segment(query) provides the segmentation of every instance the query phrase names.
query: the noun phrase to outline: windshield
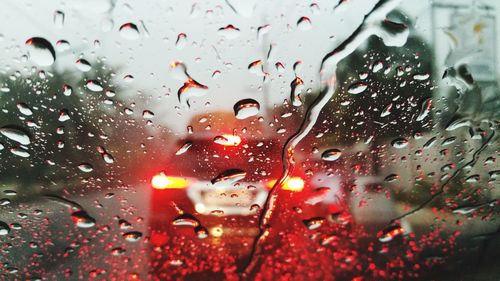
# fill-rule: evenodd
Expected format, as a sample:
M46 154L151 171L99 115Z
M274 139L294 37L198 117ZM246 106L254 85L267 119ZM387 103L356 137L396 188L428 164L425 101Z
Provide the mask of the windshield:
M0 31L0 209L0 280L457 280L499 280L500 153L498 132L500 105L497 45L499 5L496 1L405 1L401 0L295 1L280 2L247 0L183 1L62 0L54 2L5 0L0 15L5 21Z

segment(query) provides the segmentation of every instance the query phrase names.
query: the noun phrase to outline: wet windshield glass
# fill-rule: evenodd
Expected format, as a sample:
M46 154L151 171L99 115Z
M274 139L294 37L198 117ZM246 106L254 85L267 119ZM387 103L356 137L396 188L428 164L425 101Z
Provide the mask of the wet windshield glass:
M5 22L0 29L0 187L0 277L4 280L457 280L499 280L500 163L499 158L500 91L498 85L497 25L500 6L496 1L415 1L389 0L313 1L180 1L64 0L53 2L6 0L0 13Z

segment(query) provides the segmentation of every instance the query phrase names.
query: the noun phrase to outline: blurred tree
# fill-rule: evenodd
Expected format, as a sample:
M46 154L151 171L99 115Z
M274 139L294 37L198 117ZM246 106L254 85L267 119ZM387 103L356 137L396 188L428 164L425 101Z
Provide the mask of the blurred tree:
M368 39L365 45L354 52L339 64L337 74L338 87L333 99L324 110L326 119L331 130L325 139L326 143L333 143L341 145L348 145L371 138L373 143L380 143L392 138L408 136L416 132L430 130L432 126L431 115L420 121L416 120L422 107L422 103L432 96L432 59L433 55L430 47L414 32L410 32L410 36L403 47L387 47L380 38L373 36ZM391 20L405 24L412 30L412 23L401 12L393 12L388 16ZM353 94L356 86L367 87L364 91L358 94Z
M53 69L42 71L31 70L27 73L16 72L0 75L0 85L2 90L0 94L0 127L16 129L29 135L31 141L29 145L22 145L0 134L0 142L4 148L0 153L3 163L0 167L0 182L5 183L15 183L19 185L72 183L90 177L102 179L111 175L130 173L131 168L144 154L143 148L139 144L144 142L149 133L148 129L144 125L148 120L137 121L126 113L131 109L126 109L123 100L128 99L124 89L113 81L117 69L102 63L94 63L91 71L83 73L66 70ZM29 153L29 157L22 157L10 152L19 148ZM135 105L141 105L139 100Z

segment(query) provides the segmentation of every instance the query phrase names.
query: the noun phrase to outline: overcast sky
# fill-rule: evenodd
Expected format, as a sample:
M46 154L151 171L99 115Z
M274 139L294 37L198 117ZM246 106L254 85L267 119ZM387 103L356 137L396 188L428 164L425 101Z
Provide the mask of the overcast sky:
M61 39L68 40L72 46L69 50L57 53L56 66L76 70L74 63L80 56L92 62L99 58L105 58L109 64L123 67L117 78L131 73L136 79L125 87L134 91L139 90L151 97L150 110L155 112L158 121L177 128L184 127L193 113L216 109L232 110L233 104L244 98L252 98L266 104L281 103L290 96L290 83L297 74L304 82L306 88L316 89L320 86L319 69L321 61L327 53L353 32L363 19L364 13L371 9L376 1L372 0L349 1L341 10L333 11L336 1L250 1L246 0L210 1L107 1L103 0L69 1L28 1L6 0L0 13L4 23L0 29L2 53L0 59L2 70L7 71L22 69L32 64L18 59L27 52L24 42L29 38L36 36L45 38L54 44ZM191 110L181 106L177 99L177 91L184 81L172 73L170 64L175 61L184 61L190 76L198 82L209 87L205 96L193 98ZM428 10L430 4L426 1L408 1L403 1L402 8L409 11L423 32L429 29L426 18L419 14ZM138 25L139 35L137 39L130 40L120 35L119 27L128 22ZM263 76L259 69L252 71L248 70L249 64L258 60L263 60L265 70L269 75L266 93L262 90ZM54 20L54 13L57 9L65 14L64 25L58 27ZM231 24L241 31L221 33L219 29ZM179 33L187 34L185 42L176 43ZM273 47L269 60L265 59L272 43ZM274 66L280 62L285 68L281 71ZM297 23L303 17L309 18L311 25L307 24L307 20ZM294 71L293 66L297 61L301 62ZM95 40L100 41L100 48L96 47ZM266 25L261 31L261 37L257 29Z

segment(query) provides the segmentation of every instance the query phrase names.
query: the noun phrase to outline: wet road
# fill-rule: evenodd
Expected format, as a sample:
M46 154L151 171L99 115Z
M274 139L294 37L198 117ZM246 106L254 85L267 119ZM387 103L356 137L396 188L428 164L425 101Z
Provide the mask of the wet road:
M150 193L146 186L120 187L97 192L87 192L80 197L62 196L78 203L97 222L89 228L78 227L71 215L71 209L59 203L40 197L24 198L20 196L10 196L11 203L1 207L0 220L10 225L10 233L1 236L1 271L5 280L29 279L52 280L164 280L182 278L189 280L210 279L245 280L242 272L247 264L253 240L257 230L256 217L245 217L239 221L231 220L219 225L207 225L208 237L200 240L190 228L182 227L179 234L159 240L152 234L160 229L150 223L155 219L162 219L162 214L153 214L149 211ZM361 196L350 200L350 213L344 218L326 216L323 220L306 222L302 219L307 215L296 211L279 213L259 259L259 266L247 279L272 279L349 280L364 276L368 280L388 280L409 272L419 272L413 279L420 279L428 271L443 280L449 280L448 272L463 271L464 280L487 280L499 272L492 265L491 259L498 259L495 249L499 249L499 235L493 233L496 225L489 223L479 224L474 219L458 227L455 222L461 217L455 214L443 214L442 219L436 223L436 215L430 210L425 210L401 223L406 232L386 244L377 240L377 232L387 226L390 219L403 211L401 206L378 194L365 193L366 200ZM444 262L451 253L451 262ZM430 247L419 247L422 242ZM460 229L461 236L453 234ZM165 220L165 228L171 227ZM407 257L401 260L401 253Z

